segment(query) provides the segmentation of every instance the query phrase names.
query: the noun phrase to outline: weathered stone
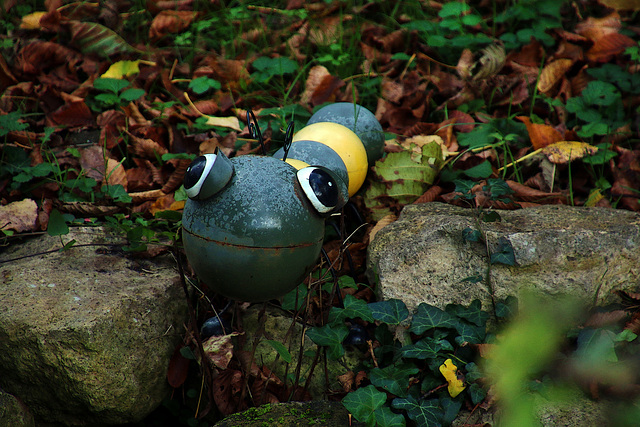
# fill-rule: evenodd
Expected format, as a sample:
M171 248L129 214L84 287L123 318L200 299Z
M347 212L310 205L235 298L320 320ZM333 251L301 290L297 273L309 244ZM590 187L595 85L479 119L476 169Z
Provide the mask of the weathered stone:
M313 363L314 357L309 355L317 351L317 347L307 336L301 342L303 327L299 322L292 323L292 316L274 307L266 307L264 328L265 333L256 349L255 360L269 368L279 378L284 381L286 375L294 376L300 353L300 343L304 342L301 370L301 377L300 384L304 386ZM356 366L361 356L356 349L352 350L347 349L342 363L334 360L328 360L327 365L329 384L325 382L324 364L320 358L316 365L307 391L315 399L322 399L329 390L338 390L342 388L339 383L337 377L347 372L349 366ZM250 351L253 344L253 339L258 328L259 320L260 304L249 308L242 316L243 327L247 337L245 350ZM266 338L283 343L287 347L291 342L290 351L293 361L288 364L280 357L275 349L267 343Z
M468 304L475 299L481 299L484 308L491 308L491 293L496 299L520 295L523 290L530 290L545 296L570 295L583 302L605 304L615 299L614 290L637 290L640 285L640 215L628 211L597 208L580 208L554 205L511 211L500 211L501 222L477 222L475 210L437 203L406 206L398 220L379 231L368 249L368 273L383 299L398 298L404 301L411 310L423 301L442 308L450 303ZM490 264L487 249L495 254L500 241L513 249L516 265ZM465 241L462 234L465 228L477 229L479 223L486 236L487 243ZM468 278L478 277L486 279L475 283ZM486 283L487 272L491 283Z
M12 395L0 390L0 426L13 427L34 427L35 424L33 416L21 400Z
M312 401L308 402L295 402L264 405L256 408L251 408L243 412L231 415L216 424L215 427L233 427L237 426L248 427L261 427L267 425L271 427L296 427L304 425L316 425L326 427L340 427L349 425L358 427L365 425L352 418L350 423L349 413L340 402L320 401Z
M122 423L140 420L155 408L169 392L166 376L168 363L187 317L186 301L177 274L170 260L136 261L122 255L123 241L103 228L73 229L65 240L75 239L77 245L63 252L43 253L60 247L60 239L45 235L12 247L1 255L0 318L0 387L23 400L37 419L38 424L97 425ZM84 244L108 244L112 245L82 246Z

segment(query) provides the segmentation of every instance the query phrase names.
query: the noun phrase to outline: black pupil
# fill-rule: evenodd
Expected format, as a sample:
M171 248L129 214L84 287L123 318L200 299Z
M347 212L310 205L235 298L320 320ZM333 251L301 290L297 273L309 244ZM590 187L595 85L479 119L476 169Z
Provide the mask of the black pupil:
M336 206L338 202L338 190L337 185L328 173L320 169L314 169L309 176L309 184L320 202L325 206L330 207Z
M200 156L193 160L193 161L187 169L185 174L184 181L184 186L187 190L192 187L197 183L201 176L204 170L207 161L205 156Z

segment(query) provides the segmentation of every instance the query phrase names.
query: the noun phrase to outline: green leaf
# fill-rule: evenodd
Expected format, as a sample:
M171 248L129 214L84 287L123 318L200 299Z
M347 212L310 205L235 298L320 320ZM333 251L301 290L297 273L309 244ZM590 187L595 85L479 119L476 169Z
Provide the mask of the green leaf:
M69 228L65 220L63 215L56 209L52 209L51 213L49 214L49 218L47 230L47 234L51 236L56 236L65 235L69 233Z
M514 192L508 185L504 180L500 179L492 178L487 179L487 185L483 186L483 190L488 191L491 195L491 200L496 200L510 195L514 193Z
M381 407L386 401L387 397L385 393L377 390L374 385L368 385L368 386L361 388L347 394L342 400L343 405L358 421L366 423L368 425L375 425L375 418L374 414L375 410Z
M206 92L211 89L217 90L221 89L221 83L218 81L205 76L201 76L190 81L188 88L197 94L202 94Z
M402 357L419 359L423 360L428 359L434 359L444 355L440 352L447 351L453 351L453 347L447 340L430 338L431 337L426 337L414 344L407 345L401 348Z
M146 92L142 89L136 88L131 88L126 90L120 94L120 98L125 101L129 102L134 101L144 96Z
M110 78L99 78L93 81L94 88L117 95L120 91L129 86L130 84L127 80Z
M350 276L346 275L343 275L338 278L338 285L340 289L349 287L347 288L357 289L358 285L354 279Z
M292 357L289 351L288 350L281 342L273 340L265 340L265 342L275 349L282 359L287 363L291 363L292 359Z
M416 422L418 426L425 427L437 427L441 426L441 421L443 416L443 412L437 399L425 400L421 399L419 402L413 396L409 396L406 398L395 398L392 402L392 407L398 409L405 410L410 418Z
M483 401L486 396L486 391L480 386L476 383L472 383L468 388L467 391L470 397L473 404L475 405Z
M124 187L120 184L114 185L107 185L101 188L101 192L116 202L127 203L131 203L132 199L127 192Z
M493 171L492 167L489 161L483 161L483 162L473 167L467 169L462 172L470 178L478 179L483 178L487 178L492 175Z
M404 302L398 299L389 299L389 300L371 303L369 305L373 318L388 325L398 325L408 317L409 312Z
M456 326L456 330L459 335L455 339L457 344L462 346L465 343L479 344L482 343L485 337L486 333L484 326L483 327L472 325L462 321L459 321Z
M586 105L609 106L616 102L620 99L620 94L617 88L612 84L598 80L589 82L580 95L584 100Z
M374 418L377 426L384 427L406 427L406 421L403 415L395 413L387 406L383 406L374 410Z
M454 400L448 397L445 397L439 400L444 412L443 413L442 420L445 425L448 425L452 423L458 414L462 406L462 400Z
M462 236L464 240L471 242L479 242L483 240L483 238L482 234L479 230L470 228L471 227L466 227L462 232Z
M301 284L294 289L283 296L281 305L284 310L298 311L304 306L308 291L307 284ZM296 303L296 297L297 299L297 306Z
M492 264L504 264L510 266L515 266L515 256L513 248L510 242L504 237L500 237L497 246L496 251L491 254L491 258L490 260Z
M497 301L495 310L496 312L496 317L504 319L505 318L510 318L514 316L517 312L518 308L518 303L517 298L512 296L508 296L504 301Z
M306 334L313 342L320 346L327 346L327 354L330 359L337 360L344 354L344 350L342 343L348 334L350 332L345 324L336 326L328 325L321 327L314 327L307 330Z
M120 100L119 96L111 93L102 93L95 96L95 99L103 104L108 107L114 106L119 104Z
M347 294L344 299L344 308L331 307L328 319L329 323L340 323L347 319L360 318L367 321L372 322L374 321L370 309L365 301L357 298L352 295Z
M293 73L298 70L298 64L289 58L283 57L270 58L262 56L253 61L252 65L257 71L250 76L259 83L262 82L267 82L272 76L282 76Z
M22 112L18 111L14 111L7 114L0 114L0 136L4 136L13 131L17 131L24 130L28 128L28 124L21 122L22 116Z
M183 153L166 153L161 156L162 161L165 162L172 159L186 159L193 160L197 157L196 156L195 154Z
M388 392L400 397L406 397L408 392L409 384L409 380L411 376L419 372L419 369L412 364L408 363L401 363L397 365L390 365L384 368L375 368L370 371L369 378L373 385Z
M415 334L419 335L428 330L434 328L448 328L455 329L457 322L455 318L438 308L422 302L418 307L417 311L412 320L412 323L410 331Z
M595 145L598 147L598 152L593 155L584 158L581 160L585 163L593 165L599 165L608 163L611 159L617 156L617 153L609 149L610 146L608 142Z
M455 193L461 193L463 198L470 199L475 198L475 194L472 193L474 185L475 187L475 182L468 180L464 180L456 179L453 181L455 185Z
M635 340L635 339L639 336L629 329L624 329L624 330L616 335L614 339L617 342L631 342Z
M601 329L584 329L578 333L576 355L582 359L594 363L613 362L617 362L618 358L615 351L615 335L612 331Z
M469 6L464 3L455 1L450 1L452 2L447 2L443 4L441 9L437 15L442 18L453 17L459 17L465 12L469 9Z
M466 307L459 304L448 304L445 308L445 312L466 320L480 327L484 327L489 317L488 313L482 310L482 305L480 300L477 299L472 301L470 305Z

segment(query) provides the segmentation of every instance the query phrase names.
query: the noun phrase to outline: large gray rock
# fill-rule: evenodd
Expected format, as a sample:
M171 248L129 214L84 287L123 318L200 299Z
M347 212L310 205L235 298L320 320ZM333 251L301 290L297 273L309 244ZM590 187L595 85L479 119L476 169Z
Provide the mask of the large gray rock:
M0 427L35 427L35 422L33 416L21 400L12 395L0 390Z
M475 299L480 299L485 309L491 308L492 293L496 299L520 295L523 290L530 290L544 296L570 295L586 303L605 304L615 299L614 290L638 290L640 286L640 215L628 211L599 208L580 208L554 205L511 211L500 211L501 222L480 222L488 243L465 241L462 232L466 228L478 229L477 215L474 210L438 203L406 205L399 219L377 233L368 250L368 273L383 299L400 298L411 310L423 301L442 308L451 303L468 304ZM516 265L490 264L486 248L495 253L500 242L513 248ZM482 277L486 280L474 283L471 277Z
M104 229L83 228L73 230L64 240L76 239L76 246L64 252L43 253L60 247L60 238L42 236L11 248L0 255L0 371L0 387L24 401L36 418L39 425L98 425L139 421L158 406L169 391L166 376L168 363L187 317L185 297L171 260L149 262L132 260L123 256L121 249L124 242ZM79 245L109 243L115 246L83 246Z

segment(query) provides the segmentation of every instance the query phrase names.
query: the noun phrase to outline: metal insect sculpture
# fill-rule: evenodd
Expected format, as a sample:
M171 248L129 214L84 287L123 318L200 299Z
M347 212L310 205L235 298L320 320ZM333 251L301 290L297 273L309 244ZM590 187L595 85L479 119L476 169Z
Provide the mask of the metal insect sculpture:
M384 138L381 126L370 111L356 104L336 103L322 108L312 116L306 126L294 134L289 126L285 146L272 156L246 155L229 159L221 151L196 158L185 172L184 185L189 198L183 212L183 240L187 257L196 274L213 291L235 300L257 302L280 297L298 285L315 265L322 249L326 217L339 210L364 182L369 166L383 155ZM260 132L251 113L248 118L250 133L260 141Z

